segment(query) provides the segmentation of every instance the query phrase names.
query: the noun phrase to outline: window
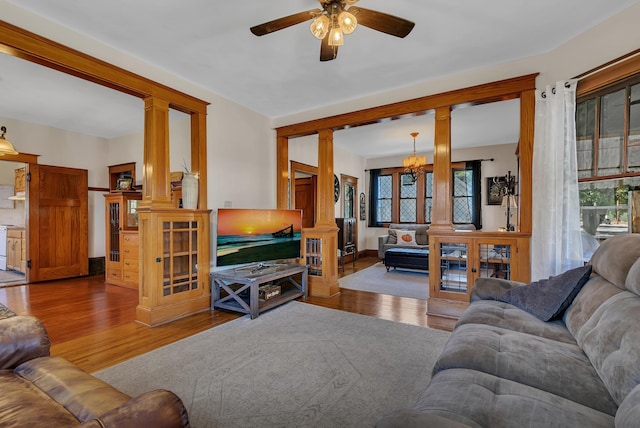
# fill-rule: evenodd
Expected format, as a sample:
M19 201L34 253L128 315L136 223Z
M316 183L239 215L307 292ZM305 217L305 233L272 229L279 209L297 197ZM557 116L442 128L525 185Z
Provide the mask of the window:
M640 191L640 75L640 67L632 75L627 75L617 81L613 79L601 79L602 81L615 82L601 87L593 86L588 94L580 93L580 83L578 89L579 94L576 109L576 137L578 165L579 189L582 229L600 241L614 235L640 231L630 226L631 211L634 205L631 201L640 200L637 195Z
M403 168L391 168L371 171L371 184L370 197L371 205L369 226L378 227L391 223L423 223L430 224L433 204L433 173L430 165L424 174L419 176L417 181L411 181L411 174L405 174ZM453 222L457 224L474 224L477 229L481 229L480 218L480 165L478 161L452 164L453 188Z
M388 223L392 222L392 200L393 194L392 175L388 174L379 176L377 180L378 184L377 204L376 203L377 211L377 218L380 223Z
M417 181L412 181L412 176L409 174L400 174L400 215L399 213L400 223L417 223L417 188L418 186Z

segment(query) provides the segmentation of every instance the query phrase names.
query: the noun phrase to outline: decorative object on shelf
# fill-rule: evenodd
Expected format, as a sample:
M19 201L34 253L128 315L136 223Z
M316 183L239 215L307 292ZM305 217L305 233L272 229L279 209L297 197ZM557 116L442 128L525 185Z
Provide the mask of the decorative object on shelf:
M360 220L362 221L366 220L366 200L365 202L366 197L364 193L361 193L359 198L359 206Z
M415 183L420 175L424 173L424 167L426 163L426 157L422 156L418 157L416 154L416 137L420 134L417 132L413 132L410 134L413 138L413 155L403 159L403 165L405 168L404 173L411 175L411 184Z
M182 181L182 194L183 208L190 209L197 209L199 192L198 179L197 175L189 172L184 174Z
M128 178L121 178L117 180L116 186L116 190L132 190L132 179Z
M508 175L503 178L506 184L505 188L505 192L502 198L501 203L502 208L506 208L506 231L514 231L515 227L510 221L511 214L511 209L515 209L518 207L517 205L515 193L515 177L511 175L511 171L508 171Z
M335 202L336 204L340 197L340 182L337 176L337 175L334 174L334 204Z
M15 155L19 154L15 149L12 143L4 137L8 129L3 125L0 129L1 134L0 135L0 157L8 154Z

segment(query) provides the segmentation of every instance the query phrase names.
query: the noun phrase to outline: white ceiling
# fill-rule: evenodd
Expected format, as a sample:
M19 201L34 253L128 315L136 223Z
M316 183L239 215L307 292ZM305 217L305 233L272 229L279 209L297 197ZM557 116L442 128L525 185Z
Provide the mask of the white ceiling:
M319 7L316 0L223 1L217 0L192 0L185 2L162 0L112 0L103 2L72 0L0 0L48 19L146 61L271 118L277 118L472 69L547 52L600 22L634 4L640 0L484 0L435 0L409 1L361 0L358 5L412 20L417 26L404 40L361 26L347 36L336 61L319 62L320 42L310 34L307 22L261 37L252 36L248 27L287 15ZM0 54L0 115L109 138L142 129L142 102L135 98ZM426 137L430 114L409 121L404 119L340 132L342 142L351 134L354 140L365 142L366 156L390 154L390 144L404 144L403 154L412 148L409 132L416 130ZM484 108L485 120L476 120L470 139L476 142L479 128L504 131L502 115L517 115L517 102L459 110L477 111ZM515 135L485 135L489 141L517 142L517 126ZM379 141L382 147L374 154L371 141ZM459 113L462 128L464 113Z

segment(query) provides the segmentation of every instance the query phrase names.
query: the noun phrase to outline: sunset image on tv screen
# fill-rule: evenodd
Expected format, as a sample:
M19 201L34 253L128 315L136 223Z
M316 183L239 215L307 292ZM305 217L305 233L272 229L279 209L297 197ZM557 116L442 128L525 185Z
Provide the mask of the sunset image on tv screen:
M216 254L217 266L224 266L256 262L297 258L300 257L300 242L302 218L302 210L250 209L218 209L217 248Z

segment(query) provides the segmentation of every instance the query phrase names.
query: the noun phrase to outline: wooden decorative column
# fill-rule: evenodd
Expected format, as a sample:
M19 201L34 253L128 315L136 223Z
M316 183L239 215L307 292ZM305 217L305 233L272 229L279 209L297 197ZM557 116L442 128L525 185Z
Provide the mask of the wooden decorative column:
M337 252L337 236L338 228L335 222L335 217L333 193L333 131L329 129L319 130L318 159L318 173L317 182L318 186L317 213L318 217L315 226L309 229L303 229L302 234L304 260L311 265L309 275L309 294L313 296L328 297L339 294Z
M136 309L136 321L149 326L159 325L192 314L210 309L209 271L210 261L209 247L210 231L210 210L203 209L191 210L175 208L171 200L169 170L169 102L151 97L145 100L145 126L143 199L139 208L140 258L140 271L139 304ZM193 172L199 175L199 207L206 207L206 143L206 115L194 112L191 116L191 167Z
M288 178L289 180L288 137L277 137L277 158L276 162L277 174L277 209L286 209L290 208L290 204L288 195L289 185Z

